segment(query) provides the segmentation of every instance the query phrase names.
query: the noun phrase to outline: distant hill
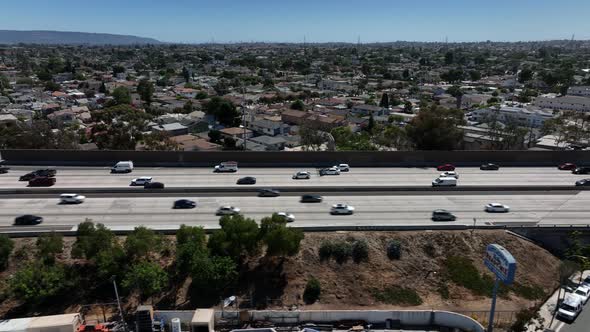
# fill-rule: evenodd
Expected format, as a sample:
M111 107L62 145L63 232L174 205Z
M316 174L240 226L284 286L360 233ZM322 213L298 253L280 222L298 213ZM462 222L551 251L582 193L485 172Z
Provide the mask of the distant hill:
M71 44L102 45L108 44L113 45L148 44L160 44L163 43L155 39L126 35L122 35L98 33L69 32L53 31L27 31L5 30L0 30L0 44L16 44L20 43L29 44Z

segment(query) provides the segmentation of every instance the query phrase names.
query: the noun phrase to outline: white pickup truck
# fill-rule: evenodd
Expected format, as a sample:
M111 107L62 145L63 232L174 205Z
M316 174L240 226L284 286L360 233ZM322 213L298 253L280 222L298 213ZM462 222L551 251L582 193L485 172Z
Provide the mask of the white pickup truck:
M227 162L223 162L218 165L215 166L214 171L215 172L237 172L238 170L238 164L237 162L229 161Z

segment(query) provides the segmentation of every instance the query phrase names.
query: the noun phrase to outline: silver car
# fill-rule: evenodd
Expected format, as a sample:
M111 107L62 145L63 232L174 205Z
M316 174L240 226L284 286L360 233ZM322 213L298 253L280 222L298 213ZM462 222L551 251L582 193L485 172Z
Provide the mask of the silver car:
M220 207L219 207L216 213L216 215L236 215L240 213L240 209L236 207L232 206L222 206Z
M355 208L346 204L336 204L331 207L330 213L336 215L352 215L354 212Z
M506 205L499 203L490 203L485 206L485 211L488 212L508 212L510 211L510 207Z

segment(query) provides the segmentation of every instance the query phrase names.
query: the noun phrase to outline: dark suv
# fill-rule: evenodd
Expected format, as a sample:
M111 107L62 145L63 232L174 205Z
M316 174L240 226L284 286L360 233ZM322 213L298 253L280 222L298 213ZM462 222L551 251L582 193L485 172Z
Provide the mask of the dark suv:
M37 177L30 180L28 186L33 187L45 187L52 186L56 183L56 179L53 177Z
M573 170L572 171L573 174L589 174L590 172L590 167L578 167Z
M497 164L489 163L485 163L487 164L483 164L480 166L480 170L499 170L499 166Z
M434 210L432 214L432 220L435 221L454 221L456 220L456 216L454 215L449 211L441 209L437 210Z
M43 218L38 216L32 215L21 215L23 216L16 217L14 223L14 225L37 225L43 222Z
M9 172L7 171L11 168L4 166L0 166L0 174L4 174Z
M301 196L300 202L305 203L318 203L322 202L323 199L322 196L313 194L308 194Z
M238 179L237 182L238 185L249 184L256 184L256 178L254 177L245 177Z
M29 181L37 177L55 177L56 173L56 170L52 169L40 169L42 170L37 170L26 174L20 177L18 181Z

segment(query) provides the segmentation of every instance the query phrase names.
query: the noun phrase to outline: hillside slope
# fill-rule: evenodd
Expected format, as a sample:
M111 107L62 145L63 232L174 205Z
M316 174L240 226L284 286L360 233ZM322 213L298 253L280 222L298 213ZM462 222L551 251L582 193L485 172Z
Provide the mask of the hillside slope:
M123 45L146 44L161 44L161 42L155 39L128 35L109 34L99 33L70 32L54 31L27 31L5 30L0 30L0 44L16 44L20 43L29 44L76 44L99 45Z

